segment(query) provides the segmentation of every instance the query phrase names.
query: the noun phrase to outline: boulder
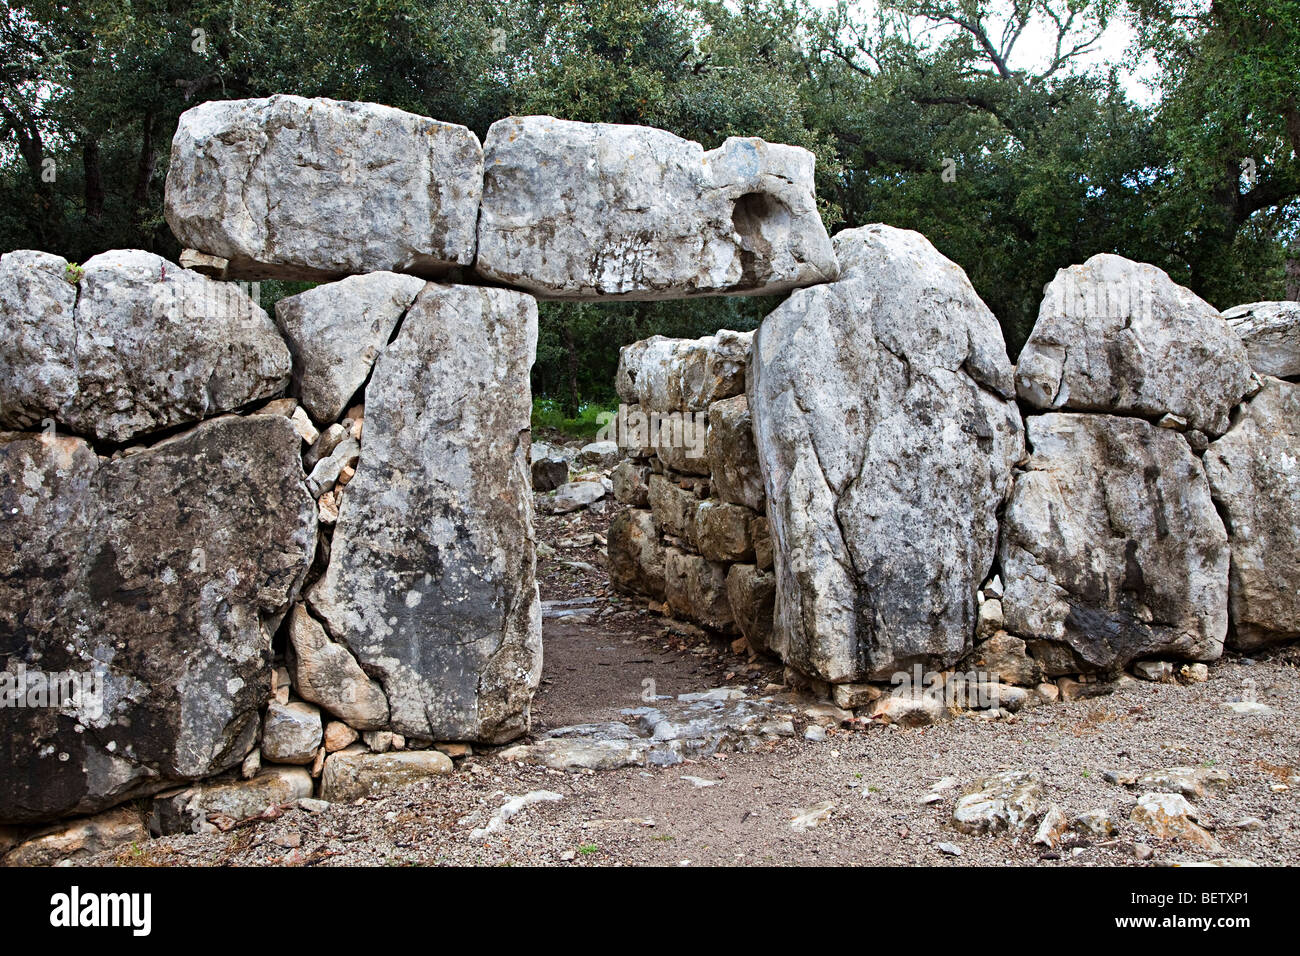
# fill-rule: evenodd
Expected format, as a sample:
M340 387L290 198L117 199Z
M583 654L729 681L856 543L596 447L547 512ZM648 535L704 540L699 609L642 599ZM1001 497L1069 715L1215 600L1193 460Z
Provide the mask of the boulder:
M217 829L212 820L229 825L261 814L271 807L282 807L312 796L314 782L306 768L296 767L269 767L247 781L200 783L191 787L160 794L153 799L150 820L150 830L156 834L198 833Z
M533 460L531 466L532 487L534 491L543 493L555 490L568 482L569 474L569 463L565 458L558 456L549 456Z
M367 674L382 684L389 700L391 729L421 739L502 742L527 731L530 700L540 678L540 605L536 583L529 466L530 372L536 341L536 305L530 297L506 290L429 284L414 301L395 340L378 356L367 390L364 451L335 528L328 567L307 595L312 610L334 639L347 645Z
M612 440L602 440L585 444L579 451L577 456L580 463L585 466L606 469L612 468L619 460L621 455L618 443Z
M749 534L750 522L755 516L753 512L741 505L727 504L713 498L700 503L697 508L694 524L695 530L695 542L700 554L710 561L725 562L749 561L754 559L754 546Z
M331 640L324 630L303 605L295 605L290 618L286 656L294 688L302 698L316 704L345 721L349 726L362 730L375 730L387 726L389 711L387 698L382 688L367 676L347 647Z
M967 667L992 676L993 679L1014 685L1029 687L1038 684L1042 678L1041 666L1028 654L1025 641L1004 631L998 631L987 640L977 645L965 662Z
M288 419L280 416L221 417L126 457L102 460L80 439L0 432L0 639L12 672L73 675L85 693L63 707L0 707L0 760L8 782L0 792L0 822L27 822L98 811L134 796L237 767L256 742L260 707L270 695L271 637L305 576L315 547L316 510L303 485L299 438Z
M1025 640L1047 675L1118 671L1137 659L1161 656L1209 661L1220 657L1227 625L1228 544L1223 525L1214 507L1204 472L1182 435L1131 417L1054 413L1027 418L1028 438L1033 454L1017 481L1004 517L1000 552L1005 591L1002 601L1007 630Z
M1226 524L1231 553L1229 584L1230 646L1245 650L1300 637L1300 385L1266 377L1262 391L1246 403L1231 430L1208 448L1203 459L1212 495Z
M485 174L476 271L483 277L534 292L543 298L652 300L705 295L773 294L835 278L837 263L814 197L814 155L804 148L733 136L712 152L663 130L640 126L570 122L546 116L509 117L492 124L484 143Z
M471 130L381 105L277 95L268 98L206 102L181 114L172 145L164 209L167 222L182 245L228 261L224 272L229 278L325 280L387 270L436 277L473 262L483 167L482 148Z
M617 590L642 595L660 601L665 599L665 579L664 550L659 538L650 512L638 509L628 509L615 516L610 522L608 536L609 575L612 584Z
M957 802L952 814L952 823L957 829L970 834L996 833L1002 831L1022 831L1033 825L1044 814L1044 789L1038 775L1025 771L1008 771L980 779L970 786Z
M665 550L665 588L666 602L673 615L694 621L717 632L733 632L735 626L727 591L727 570L724 565L709 561L698 555L688 553L668 546Z
M557 514L564 514L580 510L589 506L605 497L606 491L602 481L583 480L565 483L557 488L553 497L544 503L544 510Z
M0 351L0 425L21 429L37 427L47 418L72 432L113 442L210 417L281 392L289 382L290 353L267 314L235 284L216 282L181 268L156 255L138 250L117 250L88 259L77 286L66 281L67 261L41 253L17 252L0 257L0 318L4 333Z
M314 706L300 702L284 704L272 701L267 708L263 722L261 752L263 760L270 763L297 765L310 764L314 759L323 739L323 728L319 710Z
M675 482L661 475L651 475L648 487L648 498L656 527L663 533L677 538L693 546L696 532L695 523L700 501L692 491L683 488Z
M386 792L433 777L449 775L454 769L452 758L437 750L422 750L385 753L364 753L341 751L327 757L321 781L321 798L331 802L351 802L366 796Z
M62 823L49 832L45 832L26 840L3 856L3 866L49 866L72 863L127 843L142 843L150 839L140 811L133 807L119 807L95 816L76 819Z
M294 393L313 419L323 425L339 420L358 389L364 384L380 351L386 346L401 319L425 284L422 278L388 272L377 272L322 285L277 301L274 315L292 353Z
M752 417L749 412L748 401L744 394L710 404L708 414L709 426L707 442L709 466L715 492L723 501L747 507L760 514L764 513L766 501L757 447L754 442Z
M1060 270L1048 287L1034 328L1019 358L1015 379L1020 397L1037 408L1094 411L1156 418L1172 414L1193 428L1215 437L1228 429L1230 411L1254 386L1246 348L1217 310L1154 266L1100 253L1083 264Z
M727 570L726 579L727 597L734 621L752 649L760 653L766 652L771 639L772 631L776 588L774 575L760 570L753 564L734 564Z
M696 339L674 339L656 335L621 348L616 378L616 387L620 397L627 404L640 406L644 413L705 412L716 402L743 394L754 333L721 330L715 334ZM652 437L646 444L655 444Z
M1245 345L1252 368L1258 375L1291 378L1300 376L1300 302L1281 301L1277 302L1261 302L1237 306L1224 312L1223 316Z
M996 548L999 511L1010 490L1012 465L1023 455L1023 434L1000 326L960 270L917 233L876 225L837 234L836 248L845 268L838 282L797 292L763 321L754 343L748 397L764 480L777 575L776 623L772 648L798 670L835 683L885 678L916 663L941 667L954 663L969 650L976 620L975 591L988 575Z
M650 475L650 467L630 461L623 461L613 469L611 476L614 496L617 501L638 508L648 507L648 483Z

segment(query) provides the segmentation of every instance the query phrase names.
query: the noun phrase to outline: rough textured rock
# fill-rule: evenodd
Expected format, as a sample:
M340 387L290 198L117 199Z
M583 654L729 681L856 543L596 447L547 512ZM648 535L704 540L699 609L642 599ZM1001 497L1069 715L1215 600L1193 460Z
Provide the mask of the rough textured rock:
M729 632L735 629L732 613L727 591L725 566L707 560L701 556L670 547L665 549L665 589L666 603L674 615L692 620L716 631Z
M346 647L331 640L322 627L302 605L295 605L290 618L286 656L294 688L301 697L321 706L353 727L362 730L380 729L386 726L389 714L388 701L382 688L368 677Z
M377 356L389 341L400 320L426 282L421 278L389 272L377 272L322 285L276 302L275 318L293 356L293 390L312 419L323 425L340 419L357 390L364 384Z
M675 482L661 475L652 475L649 482L648 499L656 526L664 533L694 545L696 531L695 523L700 501L692 492L681 487Z
M1156 656L1211 660L1220 656L1227 625L1228 546L1202 467L1181 435L1135 418L1055 413L1027 419L1028 438L1033 454L1016 484L1002 523L1001 568L1006 590L1002 601L1007 630L1023 638L1048 675L1121 669L1135 659Z
M1237 306L1224 312L1223 316L1245 345L1251 365L1257 374L1286 378L1300 377L1300 302L1281 301L1277 302L1261 302Z
M272 767L264 770L250 780L224 783L201 783L191 787L160 794L153 799L150 823L150 830L157 834L168 834L211 831L217 827L208 818L216 818L219 822L234 823L260 814L271 807L289 804L312 795L313 781L307 770L301 767Z
M748 398L764 476L776 560L777 604L773 649L789 663L824 680L847 682L880 678L918 662L946 666L968 651L976 620L975 591L988 574L996 547L999 509L1011 487L1011 468L1023 453L1023 436L1001 330L958 266L943 257L919 234L878 225L839 233L835 242L845 270L835 284L799 291L764 320L754 343Z
M482 148L471 130L381 105L277 95L271 98L207 102L182 113L172 144L165 203L166 220L182 245L229 260L225 273L232 278L324 279L388 270L436 277L473 261L483 167Z
M617 501L638 508L648 507L648 485L650 470L648 466L630 461L622 461L613 471L611 475L614 496Z
M952 815L953 825L963 832L975 834L1025 830L1043 814L1044 789L1037 775L1024 771L1010 771L984 778L975 782L957 802Z
M772 294L834 278L838 267L814 198L814 155L803 148L732 137L712 152L663 130L638 126L576 123L544 116L509 117L491 125L485 141L485 177L476 271L485 277L555 298L663 299L715 294Z
M134 249L106 252L87 261L78 286L65 281L67 261L41 253L14 252L0 258L0 424L21 429L39 426L46 417L70 431L113 442L215 415L282 391L289 381L289 352L270 318L237 285L213 281L181 268L154 254Z
M150 837L139 810L133 807L120 807L95 816L68 821L51 832L41 834L25 841L3 857L4 866L51 866L61 863L74 862L127 843L144 842Z
M544 510L558 514L570 513L587 507L605 497L606 491L601 481L583 480L565 483L557 488L553 496L542 503Z
M0 631L0 642L9 661L33 671L103 673L102 712L86 703L76 708L0 708L0 764L8 782L0 792L0 822L36 821L76 813L93 813L130 797L238 766L255 742L261 706L269 695L271 637L306 572L315 547L316 511L303 486L299 439L287 417L218 418L128 457L104 461L79 439L6 433L0 439Z
M754 513L745 507L710 499L700 503L696 510L695 523L695 542L700 553L709 561L730 562L754 560L754 549L749 530Z
M1229 609L1232 625L1231 646L1248 649L1300 636L1300 385L1266 377L1262 391L1246 404L1231 431L1210 446L1203 459L1212 493L1227 526L1231 555Z
M766 651L770 642L772 633L776 589L774 575L760 570L752 564L734 564L727 570L726 585L729 604L736 624L752 649L761 653Z
M665 598L665 582L664 549L658 538L651 513L643 510L629 509L611 519L608 534L609 575L614 586L620 590L643 595L661 601Z
M764 513L766 500L757 447L754 442L752 417L749 412L747 399L743 394L711 404L709 408L708 459L714 490L723 501L745 506L760 514Z
M1177 840L1213 852L1222 852L1223 848L1212 834L1197 823L1197 812L1182 795L1174 793L1143 793L1129 816L1131 821L1142 826L1158 839Z
M683 411L706 412L713 403L742 394L745 390L746 374L755 333L721 330L715 334L692 340L667 338L658 334L621 348L616 378L616 389L625 403L641 406L645 413Z
M423 750L386 753L363 753L344 751L332 754L326 760L321 782L321 798L331 802L350 802L366 796L391 790L432 777L448 775L453 772L453 763L450 757L436 750Z
M1028 653L1025 641L1003 631L998 631L986 641L978 644L966 661L969 667L985 672L1006 683L1022 686L1034 686L1042 680L1042 673L1039 664Z
M535 579L528 441L531 407L529 370L534 358L537 312L532 298L506 290L428 285L411 307L398 336L377 359L367 391L364 453L347 492L334 534L328 567L307 598L333 638L348 645L366 672L381 682L390 702L390 726L401 734L428 739L502 742L527 730L529 704L540 677L540 606Z
M1169 414L1210 435L1222 434L1228 427L1228 413L1254 385L1245 346L1215 309L1155 267L1103 253L1080 265L1059 271L1047 290L1034 328L1019 358L1015 377L1020 397L1037 407L1128 414L1154 418Z
M557 456L549 456L532 461L531 468L532 488L538 492L547 492L555 490L568 482L569 474L569 463L565 458Z
M296 765L310 764L314 759L323 739L323 729L319 710L314 706L300 702L282 704L273 701L268 705L263 722L261 753L265 762Z

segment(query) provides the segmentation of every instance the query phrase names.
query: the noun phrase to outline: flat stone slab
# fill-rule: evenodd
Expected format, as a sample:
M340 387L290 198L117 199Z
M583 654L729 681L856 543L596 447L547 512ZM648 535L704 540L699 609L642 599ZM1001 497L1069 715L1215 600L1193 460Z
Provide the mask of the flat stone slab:
M205 102L182 114L173 140L165 203L166 220L182 245L226 261L226 278L323 280L385 270L437 277L473 261L482 175L482 149L471 130L378 104L276 95L269 98Z
M839 273L835 255L814 201L814 155L804 148L733 137L713 151L661 129L629 125L576 123L542 115L501 119L491 127L485 141L485 178L476 270L482 277L531 291L542 298L654 300L704 295L774 294L833 279Z

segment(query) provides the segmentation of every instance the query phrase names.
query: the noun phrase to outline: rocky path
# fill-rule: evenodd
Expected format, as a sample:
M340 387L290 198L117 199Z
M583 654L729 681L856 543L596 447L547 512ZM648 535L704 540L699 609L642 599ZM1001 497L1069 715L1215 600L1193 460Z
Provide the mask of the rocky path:
M691 706L724 723L746 708L787 727L732 735L714 752L678 748L683 762L659 767L651 757L609 770L561 770L520 762L508 747L459 759L456 773L382 796L312 812L294 807L272 820L221 833L169 837L103 854L95 863L159 865L723 864L1144 865L1245 859L1260 864L1300 864L1300 651L1284 650L1256 660L1229 659L1211 668L1209 682L1190 686L1129 681L1111 696L1039 707L996 721L966 715L932 727L844 726L833 713L771 686L780 669L734 653L725 642L605 594L599 544L583 535L601 536L609 515L541 516L538 536L552 549L540 567L546 615L544 682L536 700L533 744L575 724L626 725L633 740L687 739L682 716ZM689 695L721 686L732 690L713 701L693 701Z

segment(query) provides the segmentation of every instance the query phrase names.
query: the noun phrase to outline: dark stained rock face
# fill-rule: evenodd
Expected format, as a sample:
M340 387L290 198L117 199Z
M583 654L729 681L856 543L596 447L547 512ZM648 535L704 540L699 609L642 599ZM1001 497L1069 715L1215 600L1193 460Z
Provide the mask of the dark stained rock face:
M34 706L0 707L0 767L5 767L5 786L0 789L0 822L28 822L97 811L132 796L212 775L239 763L255 742L260 708L268 696L271 637L306 573L315 541L316 511L303 485L298 435L283 416L221 417L130 456L103 460L78 438L0 433L0 655L11 691L20 673L28 691L34 675L65 675L63 685L80 693ZM28 692L24 704L41 701Z

